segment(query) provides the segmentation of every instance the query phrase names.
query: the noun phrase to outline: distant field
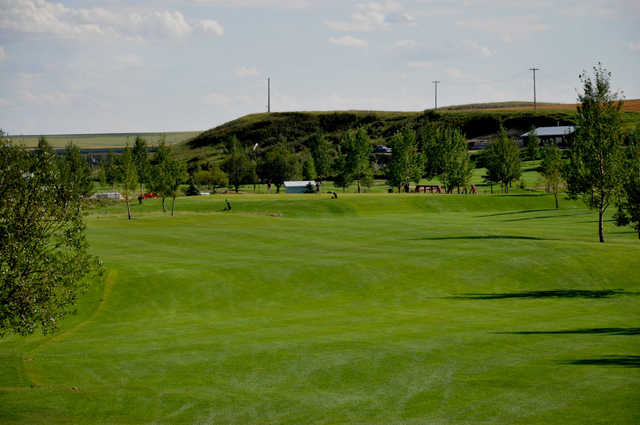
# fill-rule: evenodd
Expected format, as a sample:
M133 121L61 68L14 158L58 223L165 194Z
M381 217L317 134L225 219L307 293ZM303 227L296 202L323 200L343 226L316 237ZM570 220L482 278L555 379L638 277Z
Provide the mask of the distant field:
M533 110L533 102L498 102L496 103L485 103L462 105L452 106L440 108L441 111L473 111L482 110L486 111L499 110ZM543 110L576 111L577 104L547 103L543 103L537 102L537 109ZM624 101L622 111L627 112L640 112L640 99L630 99Z
M52 135L43 135L54 148L63 148L71 141L80 148L111 148L124 147L126 144L133 145L135 139L138 135L142 137L146 140L148 145L157 145L160 141L161 137L164 136L167 144L175 144L189 139L199 134L199 131L187 131L183 132L153 133L116 133L94 134L74 134ZM38 140L41 135L11 135L10 138L18 143L28 147L33 147L37 146Z

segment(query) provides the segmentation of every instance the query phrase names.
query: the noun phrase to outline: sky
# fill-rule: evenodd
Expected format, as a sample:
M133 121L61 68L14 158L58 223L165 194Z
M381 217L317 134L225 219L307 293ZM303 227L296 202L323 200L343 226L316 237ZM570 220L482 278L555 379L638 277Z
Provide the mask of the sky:
M579 74L600 62L612 73L612 87L629 99L640 97L640 0L263 0L176 0L134 1L106 0L0 0L0 128L12 135L35 134L204 130L250 113L267 111L267 76L272 80L272 111L361 109L374 110L418 111L434 107L434 80L438 80L438 106L497 101L533 100L532 66L541 69L536 73L538 102L575 103L580 87Z

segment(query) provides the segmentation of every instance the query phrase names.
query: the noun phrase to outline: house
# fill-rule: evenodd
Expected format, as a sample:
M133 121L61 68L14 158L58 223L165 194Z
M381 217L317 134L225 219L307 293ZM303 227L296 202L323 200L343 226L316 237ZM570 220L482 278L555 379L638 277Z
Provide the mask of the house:
M567 141L571 138L575 131L575 126L554 126L552 127L538 127L534 130L533 130L540 140L541 144L554 143L562 147L567 147ZM521 145L525 145L530 132L526 132L520 136Z
M314 193L317 189L316 181L287 181L283 183L287 194L295 194L308 193L308 188L310 184Z

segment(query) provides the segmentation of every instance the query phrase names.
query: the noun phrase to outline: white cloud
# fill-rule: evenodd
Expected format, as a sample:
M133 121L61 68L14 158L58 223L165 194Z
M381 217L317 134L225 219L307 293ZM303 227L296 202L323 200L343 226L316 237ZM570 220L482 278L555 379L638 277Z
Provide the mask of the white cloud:
M351 16L351 21L326 21L325 23L332 29L344 32L369 32L388 29L393 23L405 23L412 24L415 20L411 15L406 12L401 4L392 0L386 0L381 3L376 2L362 3L355 4L356 11Z
M213 20L199 20L189 23L181 12L168 10L126 9L115 11L97 7L91 8L77 8L67 7L60 3L53 3L46 0L0 0L0 30L44 35L70 39L84 39L94 37L127 39L131 40L169 38L182 38L191 34L195 27L206 32L211 31L219 35L223 33L222 25Z
M468 40L466 40L462 42L462 46L466 48L483 56L488 57L492 56L496 53L489 48L489 47L481 45L478 43L474 41Z
M239 66L235 71L235 75L238 77L243 78L248 77L259 76L260 74L256 67Z
M539 32L543 32L551 30L551 26L546 24L537 22L537 18L533 16L513 16L500 19L481 19L461 20L456 22L456 25L463 28L471 29L488 33L496 34L506 43L510 43L517 38L528 38L534 33Z
M0 62L3 61L7 60L7 56L5 50L3 46L0 46Z
M211 20L207 19L206 20L202 20L197 23L201 31L206 32L210 32L214 33L219 36L222 36L224 33L224 29L222 25L215 20Z
M429 61L409 61L407 65L409 68L418 69L429 69L433 67L433 63Z
M396 42L395 42L393 46L393 47L398 48L409 49L414 48L418 46L418 43L414 40L400 40Z
M333 37L329 38L329 42L332 44L348 47L359 48L368 48L368 42L364 40L356 38L352 36L346 35L348 36L338 37L339 38Z
M213 5L237 7L250 8L270 8L293 9L303 9L311 6L311 0L192 0L192 2L200 4L209 4Z
M637 43L631 42L628 43L628 48L633 51L640 51L640 42ZM1 54L0 56L1 58Z

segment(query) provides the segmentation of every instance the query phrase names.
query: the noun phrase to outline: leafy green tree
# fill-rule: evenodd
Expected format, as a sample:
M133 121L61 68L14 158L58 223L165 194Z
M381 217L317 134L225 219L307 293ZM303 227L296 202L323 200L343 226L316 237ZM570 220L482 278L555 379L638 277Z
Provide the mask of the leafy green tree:
M407 126L402 131L395 134L389 142L392 152L391 160L387 168L387 183L392 187L397 187L400 193L403 188L407 188L412 181L418 183L423 174L424 166L424 160L418 152L418 147L416 137L416 133Z
M84 195L81 184L67 185L62 178L54 153L44 139L35 153L28 152L24 148L13 145L0 130L0 335L11 333L23 335L31 334L39 327L44 334L54 331L64 317L73 311L77 298L102 271L100 260L89 254L83 219ZM70 181L82 181L81 177L73 176Z
M517 180L521 176L520 153L518 145L513 139L509 138L503 126L500 126L498 137L491 142L485 154L485 165L487 169L487 177L494 181L501 183L502 190L507 193L512 182Z
M311 139L310 143L315 169L316 169L317 177L320 181L326 180L331 175L332 167L332 159L330 151L330 144L326 139L323 133L315 133Z
M442 165L442 171L440 175L440 179L446 188L447 192L451 192L455 186L460 194L460 187L467 187L471 177L474 165L470 158L464 136L460 130L456 128L444 128L439 131L439 143L441 147L439 150L441 157L440 162Z
M314 159L312 155L308 152L304 154L304 159L302 168L303 180L316 180L317 176Z
M105 180L108 185L113 189L115 188L115 184L120 180L119 171L118 159L114 156L112 152L108 152L107 157L105 163L103 167L105 172Z
M133 148L133 157L139 179L140 187L140 194L144 196L144 184L149 182L150 174L150 163L147 144L145 140L139 136L136 136Z
M427 179L431 179L442 174L444 170L444 161L445 155L443 151L443 147L440 141L443 131L428 121L417 130L417 141L419 150L422 154L424 162L424 175Z
M540 141L538 135L537 135L535 126L531 126L529 133L527 138L526 145L527 156L529 160L537 160L540 154Z
M366 132L362 127L357 130L347 132L343 141L346 151L345 163L346 169L346 174L351 175L357 184L357 192L361 194L361 180L368 174L372 173L370 160L370 156L372 151L372 147Z
M237 138L234 135L229 141L227 149L228 153L222 165L222 169L228 174L229 183L233 186L235 191L238 192L241 185L247 183L251 183L254 175L256 166L255 162L250 159L246 148L243 147Z
M267 180L276 186L276 193L279 193L281 187L285 181L297 179L300 175L300 164L298 158L290 149L286 139L281 138L279 142L270 150L266 153L260 165L260 175Z
M632 224L638 234L640 240L640 125L631 137L628 149L628 154L626 159L625 168L623 189L618 201L618 211L616 215L616 221L618 225L625 225Z
M338 154L334 163L334 170L335 174L334 179L334 183L337 187L341 187L345 191L347 187L351 185L353 181L353 176L347 164L347 157L341 146L338 151Z
M172 198L171 212L171 216L174 216L175 208L175 200L178 195L180 184L188 177L185 164L181 161L175 158L170 157L168 161L164 164L167 168L166 173L168 180L167 189L168 187L167 196Z
M621 111L622 101L618 99L618 93L611 90L610 83L611 74L600 63L593 68L594 73L593 78L585 73L579 75L583 88L583 93L579 95L575 137L570 146L570 162L565 174L570 195L575 196L580 195L590 208L598 210L599 218L598 230L600 242L605 242L604 229L604 215L611 203L618 199L624 183L624 151L621 130L622 115Z
M210 187L215 194L217 187L223 187L228 185L228 177L226 173L220 169L217 165L212 165L214 166L210 166L208 170L202 170L196 173L195 178L197 183Z
M560 149L554 144L549 144L543 148L542 162L541 169L541 173L545 179L546 185L551 193L553 193L555 200L555 209L559 208L558 195L563 179L562 174L564 166Z
M89 197L93 188L93 184L90 167L86 159L80 154L80 150L72 142L66 145L64 153L62 157L58 162L58 166L63 184L71 187L71 193L77 193L84 197ZM65 189L63 192L68 193Z
M166 212L166 206L165 202L166 198L170 196L171 192L169 187L170 183L169 167L170 157L170 151L164 141L161 141L157 149L153 158L150 174L150 186L152 191L160 196L161 200L161 204L163 212Z
M131 151L128 145L127 145L120 158L120 176L121 190L127 206L128 219L131 220L132 218L130 206L130 198L133 192L137 189L138 181L138 176L135 162Z

